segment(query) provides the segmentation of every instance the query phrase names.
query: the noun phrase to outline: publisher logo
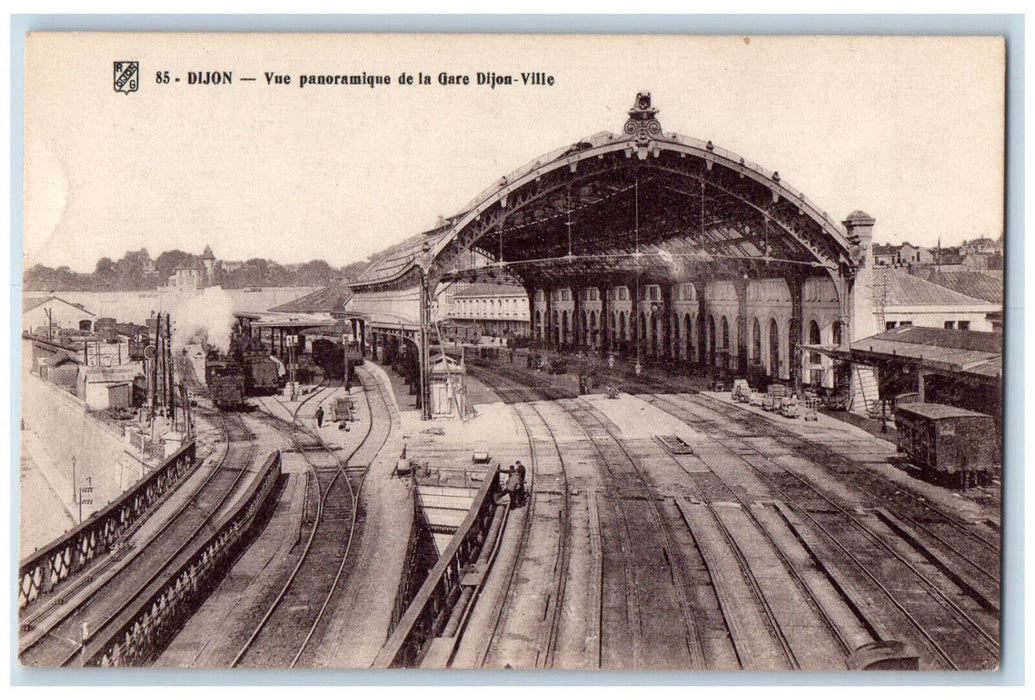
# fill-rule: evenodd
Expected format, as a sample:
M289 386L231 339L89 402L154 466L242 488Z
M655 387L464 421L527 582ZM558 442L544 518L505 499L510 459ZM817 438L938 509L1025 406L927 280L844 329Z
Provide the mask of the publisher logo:
M127 94L137 91L139 79L139 62L135 61L116 61L114 64L114 91L121 92Z

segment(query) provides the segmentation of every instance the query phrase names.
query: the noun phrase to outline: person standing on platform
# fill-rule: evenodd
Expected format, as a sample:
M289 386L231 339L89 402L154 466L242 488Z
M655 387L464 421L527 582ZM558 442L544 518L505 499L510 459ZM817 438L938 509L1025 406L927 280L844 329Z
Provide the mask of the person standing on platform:
M316 421L318 427L322 427L322 423L324 415L322 405L317 408L315 415Z

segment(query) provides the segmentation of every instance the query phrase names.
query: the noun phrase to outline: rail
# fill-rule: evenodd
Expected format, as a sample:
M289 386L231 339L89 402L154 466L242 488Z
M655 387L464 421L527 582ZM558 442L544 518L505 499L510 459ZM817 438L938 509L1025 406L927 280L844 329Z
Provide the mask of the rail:
M219 526L211 537L184 558L183 562L171 576L134 610L124 612L124 622L99 639L86 642L80 661L85 666L137 666L147 664L158 654L215 587L248 540L262 512L267 509L282 473L280 452L274 452L267 459L257 479L251 485L238 506Z
M157 503L196 466L196 443L190 442L173 454L114 501L76 528L64 534L19 562L18 610L26 609L40 600L56 593L61 589L61 585L101 556L111 552L122 538L145 518Z
M452 609L463 593L464 578L479 555L493 521L496 507L495 498L501 488L499 482L499 463L494 461L488 471L484 482L475 497L470 511L412 601L393 632L373 663L373 668L415 667L419 665L431 643L445 628L452 613Z

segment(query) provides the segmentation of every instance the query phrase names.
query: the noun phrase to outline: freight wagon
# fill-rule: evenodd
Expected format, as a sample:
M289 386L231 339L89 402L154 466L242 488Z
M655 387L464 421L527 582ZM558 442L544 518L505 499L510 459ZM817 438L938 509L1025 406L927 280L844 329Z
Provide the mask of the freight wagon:
M992 417L987 415L952 406L929 403L913 403L896 406L895 418L898 435L898 449L913 463L929 474L946 479L964 488L992 474L998 468L998 446Z

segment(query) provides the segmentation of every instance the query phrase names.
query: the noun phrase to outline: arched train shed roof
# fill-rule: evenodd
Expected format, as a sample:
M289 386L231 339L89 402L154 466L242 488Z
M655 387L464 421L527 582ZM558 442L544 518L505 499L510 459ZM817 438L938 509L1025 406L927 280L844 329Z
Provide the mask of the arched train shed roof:
M648 93L640 93L621 134L602 132L548 153L505 176L474 198L462 211L431 230L391 247L371 264L354 287L357 292L383 290L413 285L423 268L431 280L484 279L495 270L530 287L563 284L577 277L591 283L594 277L638 273L654 278L686 279L731 276L769 277L790 274L853 274L852 245L846 230L800 192L781 180L778 174L708 142L662 131ZM488 256L497 265L475 266L474 258ZM851 216L870 218L858 211Z

